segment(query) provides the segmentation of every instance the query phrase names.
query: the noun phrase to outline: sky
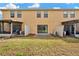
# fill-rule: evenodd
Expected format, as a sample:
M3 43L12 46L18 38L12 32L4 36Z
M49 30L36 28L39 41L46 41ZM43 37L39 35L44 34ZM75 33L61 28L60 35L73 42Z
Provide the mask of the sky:
M0 3L0 9L30 9L34 8L43 9L79 9L79 3ZM3 18L2 13L2 11L0 11L0 19L2 19Z
M35 8L48 9L52 9L50 8L57 9L79 9L79 3L0 3L0 9L24 9Z

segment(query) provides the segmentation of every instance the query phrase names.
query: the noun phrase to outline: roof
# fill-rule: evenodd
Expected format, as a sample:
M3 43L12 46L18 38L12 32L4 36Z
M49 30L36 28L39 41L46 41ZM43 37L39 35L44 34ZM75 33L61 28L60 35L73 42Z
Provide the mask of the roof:
M50 10L59 11L70 10L79 10L79 9L45 9L38 8L34 9L0 9L1 10L13 10L24 11L39 11L46 10L46 11Z
M0 20L0 22L6 22L11 23L9 22L16 23L23 23L20 21L15 21L11 20L7 19L9 20Z
M66 25L71 24L79 23L79 19L75 19L75 20L66 21L62 22L63 25L68 24Z

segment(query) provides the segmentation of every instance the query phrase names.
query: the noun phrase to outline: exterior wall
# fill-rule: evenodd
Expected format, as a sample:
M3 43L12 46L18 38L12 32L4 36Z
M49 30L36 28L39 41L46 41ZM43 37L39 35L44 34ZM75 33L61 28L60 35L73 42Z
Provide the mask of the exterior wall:
M10 32L10 24L8 23L4 23L4 31L9 32Z
M45 10L39 10L40 11L41 11L42 17L41 18L37 18L36 15L36 13L38 10L21 10L20 11L22 12L22 18L18 19L17 17L17 13L19 10L17 10L15 10L15 18L10 18L10 10L2 10L3 14L3 19L11 19L17 21L22 21L23 23L22 27L22 31L24 31L25 24L26 25L28 25L30 29L30 33L33 34L37 34L37 25L48 25L48 34L50 34L50 33L58 31L57 29L60 27L62 27L62 26L61 22L66 21L72 20L75 19L79 19L79 10L77 10L75 11L76 15L75 18L69 18L71 17L65 18L64 19L63 14L64 10L48 10L48 18L44 18L43 15L44 17L44 12ZM68 12L71 12L73 10L68 10Z
M68 15L69 17L68 18L64 18L63 21L65 21L76 20L77 19L78 21L79 17L78 14L79 16L79 10L75 10L77 9L73 10L66 10L64 10L69 12L67 13L69 13L73 11L75 12L75 17L74 18L70 18L70 15ZM63 12L64 12L65 11L63 11Z
M44 11L41 11L42 15L42 17L41 18L37 18L36 16L36 12L38 11L24 11L22 12L23 14L23 19L24 23L23 21L24 24L22 25L28 24L26 25L30 26L30 33L35 34L37 34L37 25L48 25L48 34L50 34L52 32L56 31L57 27L61 26L61 22L63 19L62 20L63 15L62 17L62 12L60 11L61 12L57 11L48 11L48 18L45 18L43 17Z
M15 14L14 18L11 18L10 15L10 10L2 10L3 18L5 20L11 20L9 19L16 21L22 21L22 18L17 18L17 12L19 12L15 10L14 16Z
M76 26L76 32L78 32L79 34L79 23L77 23Z
M5 9L3 12L2 10L3 18L3 19L7 19L5 20L10 19L10 11L8 10L6 11Z

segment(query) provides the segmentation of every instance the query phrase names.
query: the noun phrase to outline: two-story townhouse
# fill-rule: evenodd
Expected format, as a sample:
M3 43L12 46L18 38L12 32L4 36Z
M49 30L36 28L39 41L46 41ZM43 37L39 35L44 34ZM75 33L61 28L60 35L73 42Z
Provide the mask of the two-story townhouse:
M2 21L1 19L0 22L0 31L1 35L2 33L6 34L5 33L11 34L15 34L15 33L19 34L21 32L19 31L24 31L25 35L31 34L40 35L48 35L52 34L62 36L66 35L71 36L79 36L76 34L79 34L79 9L28 9L24 10L20 9L1 9L3 17Z

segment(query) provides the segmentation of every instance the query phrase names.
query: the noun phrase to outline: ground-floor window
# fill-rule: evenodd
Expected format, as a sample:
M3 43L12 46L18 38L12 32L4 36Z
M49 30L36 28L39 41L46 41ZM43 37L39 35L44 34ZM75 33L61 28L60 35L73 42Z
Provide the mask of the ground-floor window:
M48 33L48 25L37 25L37 33Z

